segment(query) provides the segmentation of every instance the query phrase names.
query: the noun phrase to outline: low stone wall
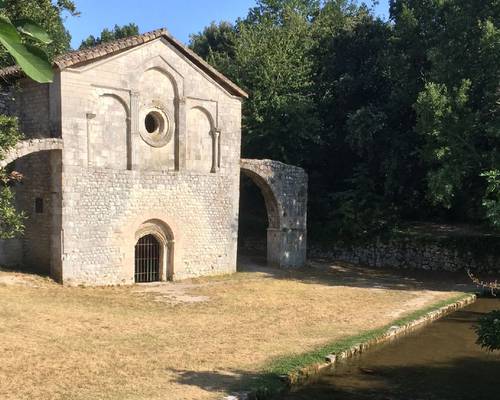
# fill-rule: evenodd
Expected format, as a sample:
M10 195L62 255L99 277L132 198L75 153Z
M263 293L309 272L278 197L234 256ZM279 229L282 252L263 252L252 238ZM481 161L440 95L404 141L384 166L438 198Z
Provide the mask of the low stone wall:
M350 348L337 354L333 354L325 355L325 362L308 366L288 375L286 381L289 387L294 387L306 384L312 379L327 370L332 371L334 370L338 362L351 359L358 355L367 351L380 344L389 342L408 334L429 324L450 314L468 306L476 301L476 295L470 294L452 303L431 311L420 317L404 324L391 326L388 330L377 337L362 343L357 344Z
M476 237L459 237L431 238L411 237L395 238L387 240L377 239L371 242L348 243L342 242L332 243L328 245L316 246L309 250L309 258L326 258L338 261L342 261L360 265L406 269L415 269L456 272L469 270L482 273L500 273L500 240L496 237L478 236Z
M323 362L311 364L280 377L282 383L281 387L272 389L268 388L261 388L261 390L253 390L224 397L222 400L249 400L270 399L275 398L295 387L299 387L312 382L316 378L328 371L334 371L338 363L342 361L348 360L369 350L378 345L394 340L423 327L454 312L466 307L476 301L476 294L466 294L451 303L429 311L422 316L411 320L401 325L393 325L373 338L364 342L359 343L337 354L325 354Z

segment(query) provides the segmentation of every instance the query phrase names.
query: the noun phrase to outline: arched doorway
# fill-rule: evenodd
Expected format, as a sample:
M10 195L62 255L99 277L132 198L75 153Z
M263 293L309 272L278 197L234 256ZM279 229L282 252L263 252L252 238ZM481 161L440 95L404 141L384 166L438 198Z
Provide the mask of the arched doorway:
M240 179L240 201L238 235L238 249L239 261L244 263L247 262L273 265L273 256L269 254L273 249L269 248L269 233L279 228L279 219L278 204L276 199L270 188L262 178L251 171L243 170Z
M134 275L136 283L141 283L156 282L161 280L161 269L162 251L160 243L153 234L148 234L139 239L135 246L135 273Z
M169 226L161 220L157 219L150 219L140 225L135 234L135 238L134 279L135 283L143 283L173 280L174 276L174 248L175 244L173 232Z
M252 260L261 264L266 263L267 247L267 234L268 222L267 209L260 189L246 174L241 174L240 181L239 221L238 226L238 251L239 263Z
M241 159L241 173L250 179L258 188L264 203L267 215L267 252L267 265L288 268L305 266L306 258L306 230L307 208L307 175L303 169L272 160L257 160ZM243 220L243 211L240 207L240 224ZM246 188L242 184L242 197ZM245 199L242 199L241 205L245 205ZM246 182L242 178L242 183Z

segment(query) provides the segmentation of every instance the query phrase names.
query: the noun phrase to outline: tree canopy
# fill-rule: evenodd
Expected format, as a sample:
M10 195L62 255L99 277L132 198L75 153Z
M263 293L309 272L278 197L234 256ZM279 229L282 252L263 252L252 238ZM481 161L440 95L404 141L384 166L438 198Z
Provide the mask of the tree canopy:
M250 93L250 99L244 103L243 136L243 153L245 157L272 158L305 167L310 177L310 218L313 237L327 229L333 234L360 235L390 229L405 220L434 220L488 224L492 227L500 227L500 166L498 157L500 89L500 0L394 0L390 2L390 19L386 21L375 16L371 8L349 0L260 0L244 19L211 25L191 39L191 47Z
M40 43L29 37L24 37L24 42L31 44L36 44L37 48L41 49L47 53L49 59L53 59L56 56L70 50L70 46L71 36L64 26L62 14L66 12L74 16L78 14L74 2L70 0L59 0L55 1L47 0L2 0L2 14L7 17L12 21L31 20L44 29L50 39L48 43ZM0 49L0 67L13 65L15 61L12 57L9 52L4 49Z
M112 30L106 28L102 30L100 35L97 38L92 35L83 40L80 46L80 49L91 47L93 47L100 44L127 37L137 35L139 34L139 27L134 23L130 23L122 26L117 25L116 24Z

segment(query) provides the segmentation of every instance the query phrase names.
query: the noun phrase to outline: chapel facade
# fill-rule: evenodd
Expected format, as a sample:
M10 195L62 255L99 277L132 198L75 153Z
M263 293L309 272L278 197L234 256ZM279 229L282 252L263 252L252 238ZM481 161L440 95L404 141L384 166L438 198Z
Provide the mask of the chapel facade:
M108 285L160 281L235 272L236 268L240 171L251 173L263 190L270 221L268 233L268 258L277 266L300 266L305 262L307 177L301 169L274 162L241 161L241 106L247 94L170 35L164 28L156 31L60 56L54 61L55 77L51 84L39 84L26 79L18 68L10 68L0 71L0 75L9 85L0 102L4 112L18 115L21 129L26 139L4 157L3 164L22 173L25 179L15 187L17 206L27 214L26 231L22 238L0 242L0 264L29 266L43 269L63 284ZM278 175L292 179L283 185Z

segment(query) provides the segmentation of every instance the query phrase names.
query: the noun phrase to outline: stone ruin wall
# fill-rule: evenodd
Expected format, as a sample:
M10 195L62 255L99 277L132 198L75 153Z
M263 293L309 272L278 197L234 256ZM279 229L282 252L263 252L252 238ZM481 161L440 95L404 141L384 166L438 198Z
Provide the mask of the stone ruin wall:
M480 256L462 247L452 246L437 242L430 242L422 243L409 238L385 241L379 240L370 243L360 244L337 244L333 243L328 246L315 246L308 251L311 258L321 258L367 266L378 267L386 267L398 269L409 269L435 271L464 272L468 270L479 273L498 273L500 269L500 253L484 251ZM496 244L497 248L500 242Z
M242 159L241 164L242 172L253 180L256 185L260 187L265 201L269 223L267 234L267 259L268 265L286 268L294 268L304 266L306 262L307 240L307 199L308 177L303 169L272 160L256 160Z

